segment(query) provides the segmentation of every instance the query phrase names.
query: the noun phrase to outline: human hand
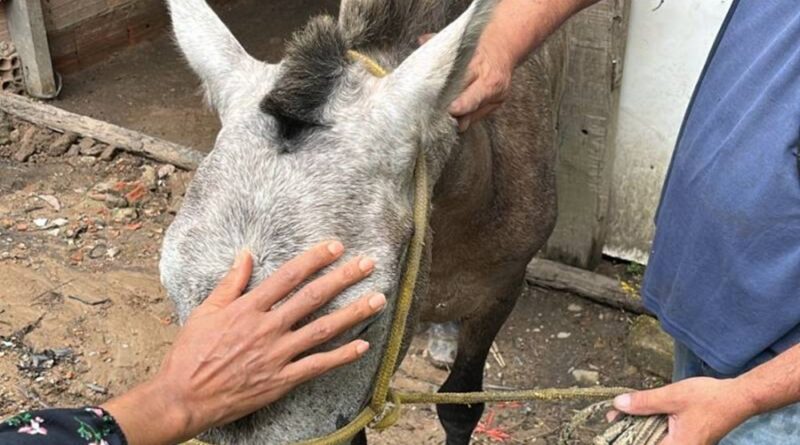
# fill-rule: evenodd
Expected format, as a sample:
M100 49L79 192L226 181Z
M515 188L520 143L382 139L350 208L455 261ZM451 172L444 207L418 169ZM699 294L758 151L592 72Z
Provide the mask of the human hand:
M464 82L464 90L453 102L448 108L448 112L457 119L459 132L464 132L474 123L482 119L500 107L509 96L512 77L516 63L508 50L508 45L500 42L498 38L487 33L482 36L467 70ZM433 34L427 34L419 38L421 45L431 38Z
M115 417L132 445L158 445L177 442L192 437L210 428L236 420L280 398L296 386L323 373L356 360L368 350L368 342L355 340L329 352L321 352L295 360L302 353L329 340L379 312L385 305L385 296L378 294L367 295L350 305L293 330L295 324L324 305L348 287L368 276L374 268L373 260L359 257L308 284L277 308L272 308L307 278L340 258L344 249L340 242L332 242L319 245L288 262L250 292L240 297L249 281L253 265L249 252L239 254L232 269L212 293L189 317L163 362L161 369L153 379L128 393L112 400L102 406ZM159 419L159 428L152 428L153 419Z
M736 379L718 379L699 377L685 380L660 388L618 396L613 402L616 410L633 415L647 415L666 414L669 418L668 434L659 445L714 445L736 427L757 413L755 408ZM617 416L618 412L612 411L606 416L611 420Z

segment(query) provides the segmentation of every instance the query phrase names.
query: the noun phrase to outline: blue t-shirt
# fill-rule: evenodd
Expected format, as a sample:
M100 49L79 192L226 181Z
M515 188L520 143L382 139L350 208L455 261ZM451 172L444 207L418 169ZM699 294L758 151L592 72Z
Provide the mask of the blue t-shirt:
M659 316L665 330L720 373L736 374L800 342L800 175L796 150L800 141L800 3L796 0L736 0L732 6L697 88L678 140L656 219L657 230L642 292L647 307Z

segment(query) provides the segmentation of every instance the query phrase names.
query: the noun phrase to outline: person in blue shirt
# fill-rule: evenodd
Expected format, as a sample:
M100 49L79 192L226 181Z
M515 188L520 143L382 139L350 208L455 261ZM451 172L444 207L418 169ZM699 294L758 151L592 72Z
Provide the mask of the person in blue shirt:
M621 396L615 400L616 409L633 414L670 414L669 433L661 445L729 444L787 444L800 442L800 253L800 164L797 151L800 140L800 4L795 0L734 0L698 83L677 144L656 219L657 229L642 291L646 306L658 316L664 328L676 341L674 383L663 388ZM449 109L462 131L500 106L505 98L516 66L568 17L597 0L502 0L480 43L470 67L467 87Z

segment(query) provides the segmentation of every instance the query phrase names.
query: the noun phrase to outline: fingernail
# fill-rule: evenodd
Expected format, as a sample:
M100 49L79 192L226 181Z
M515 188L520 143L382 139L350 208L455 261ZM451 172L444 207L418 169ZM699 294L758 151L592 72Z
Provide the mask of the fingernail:
M344 248L343 244L341 242L335 241L328 244L328 249L331 254L337 256L343 252Z
M247 256L251 255L250 251L247 249L242 249L235 258L232 268L236 269L241 266L244 261L247 257Z
M368 305L374 310L380 309L384 307L386 303L386 299L385 295L381 294L376 294L371 296L368 301Z
M630 408L631 404L631 394L622 394L624 395L617 396L614 400L614 406L619 409L625 410Z
M358 266L361 271L365 273L371 271L374 267L375 264L373 260L368 258L363 258L359 261Z
M369 343L365 341L359 341L359 342L356 346L356 350L359 355L364 354L369 348Z

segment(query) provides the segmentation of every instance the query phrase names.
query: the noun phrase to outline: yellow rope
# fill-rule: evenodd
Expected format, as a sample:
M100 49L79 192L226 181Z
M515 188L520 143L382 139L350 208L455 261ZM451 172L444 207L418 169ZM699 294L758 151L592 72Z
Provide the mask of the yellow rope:
M376 61L370 57L364 54L354 50L348 50L346 54L350 61L362 64L367 71L374 76L380 78L386 77L388 75L388 71L384 68Z
M632 391L626 388L554 388L534 390L457 393L428 393L393 391L390 385L400 354L408 316L412 303L423 253L428 222L429 190L426 159L421 147L417 155L414 174L415 188L413 207L414 232L410 243L405 273L403 277L386 349L377 374L372 398L369 404L347 425L325 436L301 442L295 445L338 445L348 442L358 433L368 427L381 431L392 426L400 419L402 404L470 404L516 401L555 401L580 399L587 400L605 400ZM360 63L375 77L384 77L389 73L372 58L351 49L346 54L351 61ZM185 443L185 445L210 445L195 439Z

